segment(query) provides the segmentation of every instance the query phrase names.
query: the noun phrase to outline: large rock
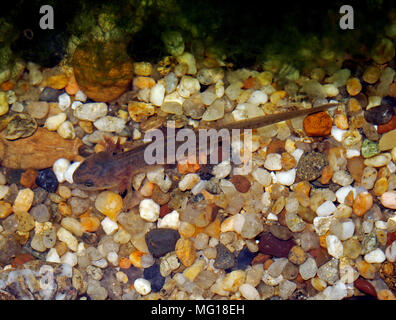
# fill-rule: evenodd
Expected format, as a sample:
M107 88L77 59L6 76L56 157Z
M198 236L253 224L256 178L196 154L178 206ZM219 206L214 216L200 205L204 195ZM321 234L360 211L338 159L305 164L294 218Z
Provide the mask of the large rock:
M65 158L69 160L80 160L78 154L78 149L82 144L81 140L77 138L72 140L68 140L64 139L55 132L51 132L45 129L39 127L33 135L27 138L10 141L1 136L0 139L0 155L1 165L8 168L17 169L26 169L30 168L37 169L42 169L51 167L56 160L60 158Z
M103 42L95 41L83 43L76 48L73 58L73 65L75 78L79 86L88 97L95 101L108 102L116 99L128 89L132 79L133 64L126 52L126 45L120 42Z

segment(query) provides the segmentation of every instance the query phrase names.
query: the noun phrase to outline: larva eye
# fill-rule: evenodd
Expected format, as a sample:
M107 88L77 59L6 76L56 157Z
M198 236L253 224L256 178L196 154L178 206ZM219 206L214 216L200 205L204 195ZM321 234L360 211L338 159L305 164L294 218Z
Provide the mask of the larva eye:
M88 180L84 182L84 184L86 187L90 187L94 186L94 183L90 180Z

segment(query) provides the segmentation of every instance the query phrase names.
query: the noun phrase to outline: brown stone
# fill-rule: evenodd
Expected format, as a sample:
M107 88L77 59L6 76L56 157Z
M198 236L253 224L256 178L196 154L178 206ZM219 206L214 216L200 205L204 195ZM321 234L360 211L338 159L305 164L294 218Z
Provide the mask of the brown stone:
M0 155L1 165L8 168L17 169L42 169L51 167L56 160L60 158L65 158L69 160L81 160L78 154L78 149L82 144L81 140L77 138L72 140L67 140L62 138L55 132L51 132L43 128L38 128L36 132L31 136L27 138L10 141L0 137Z
M133 64L126 52L126 47L124 43L118 42L103 42L95 41L93 42L86 42L79 45L75 51L73 58L73 67L76 80L79 86L88 97L96 101L107 102L117 99L122 94L129 88L133 75Z

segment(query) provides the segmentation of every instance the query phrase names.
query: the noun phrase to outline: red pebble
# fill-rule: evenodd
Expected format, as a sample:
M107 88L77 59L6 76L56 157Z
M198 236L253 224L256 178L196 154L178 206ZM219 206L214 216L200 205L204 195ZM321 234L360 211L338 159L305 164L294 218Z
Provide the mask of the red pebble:
M382 125L378 125L377 128L377 132L381 134L385 133L392 130L396 128L396 116L394 115L388 123Z
M358 279L354 281L354 286L359 290L374 297L377 297L376 289L374 287L369 281L359 277Z
M32 255L25 253L27 254L20 254L15 257L11 265L15 268L19 266L21 266L25 263L29 261L34 260L34 257Z
M162 205L160 208L160 210L159 217L162 218L172 211L169 207L168 204L164 204L166 205Z
M296 244L293 240L281 240L273 236L271 233L267 232L262 235L259 242L258 246L261 253L277 257L287 257L291 248Z
M396 240L396 232L388 232L387 235L387 240L386 245L388 246L392 244L394 240L395 242Z

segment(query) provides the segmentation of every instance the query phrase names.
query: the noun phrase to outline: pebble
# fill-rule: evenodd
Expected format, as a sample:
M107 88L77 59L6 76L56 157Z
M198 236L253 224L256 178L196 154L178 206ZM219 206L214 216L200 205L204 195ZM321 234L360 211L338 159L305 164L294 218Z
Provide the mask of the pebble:
M384 253L381 249L377 248L368 253L364 255L364 260L369 263L381 263L385 261L386 259L386 257Z
M28 212L33 202L34 194L32 190L28 188L19 191L13 205L13 211L16 212Z
M73 174L74 172L80 164L82 162L75 161L77 162L74 162L68 167L64 173L64 177L66 181L70 183L74 183L73 180Z
M391 160L391 154L389 153L383 153L378 155L364 160L364 164L367 166L376 167L382 167L387 165Z
M69 95L66 93L64 93L58 96L58 107L63 111L70 107L71 103L71 99Z
M57 232L57 236L59 240L65 243L69 249L75 252L78 248L78 240L74 237L72 233L65 229L66 228L61 227Z
M108 109L107 104L105 103L86 103L77 107L74 111L74 116L80 120L95 121L100 118L106 116Z
M35 221L40 222L45 222L49 221L50 217L50 213L46 205L42 204L40 204L31 208L30 213L35 220Z
M115 233L115 231L117 231L119 227L117 223L108 217L107 217L101 221L101 224L104 231L107 235L111 235Z
M61 263L64 263L70 265L72 267L76 266L78 261L77 260L77 256L76 254L71 252L66 252L61 258Z
M364 116L365 120L370 123L376 125L382 125L387 123L392 120L393 112L393 108L389 105L380 105L382 106L377 106L369 109L365 111Z
M149 294L151 291L151 283L147 280L143 278L139 278L134 281L134 287L137 292L143 296Z
M61 183L65 181L65 173L68 168L70 165L70 161L64 158L57 159L54 163L52 168L55 175L59 183Z
M192 241L189 239L180 238L176 243L175 248L175 252L180 261L183 265L187 267L191 266L194 262L196 258L196 250Z
M43 91L41 93L39 99L39 101L54 102L58 102L58 97L65 92L63 89L54 89L49 87L45 87Z
M61 260L58 254L56 249L55 248L51 248L48 252L46 256L46 261L48 262L61 263Z
M301 276L304 280L308 280L315 277L316 274L318 269L317 266L315 259L311 258L313 257L308 257L305 262L300 265L299 268L299 272Z
M277 183L280 183L281 185L290 186L295 182L296 174L297 170L296 169L292 169L286 171L276 172L276 177Z
M160 206L151 199L145 199L140 202L139 207L139 213L142 218L147 221L154 222L158 220L160 211Z
M176 243L180 236L176 230L165 228L159 229L153 229L146 233L145 238L146 243L149 250L152 255L157 258L162 256L169 252L174 251Z
M243 297L248 300L258 300L260 299L260 295L256 288L250 284L245 283L240 286L239 289L240 292Z
M57 132L62 138L67 139L74 139L76 136L73 124L69 121L65 121L57 128Z
M121 211L123 207L123 202L121 196L111 191L102 191L98 196L95 201L95 208L100 212L108 217L114 221L116 221L116 217Z
M362 84L361 84L359 79L357 78L351 78L347 80L346 85L346 89L349 95L351 96L355 96L361 92L362 88Z
M225 246L221 243L219 243L216 247L217 255L213 266L219 269L230 269L234 267L236 263L236 259L234 254Z
M49 105L47 102L41 101L32 101L34 102L29 102L26 107L26 111L34 118L39 119L43 119L48 115L49 109Z
M376 142L365 139L363 142L361 149L361 153L364 158L370 158L380 153L379 145Z
M194 173L188 173L190 174L186 174L180 181L178 186L181 191L191 190L200 180L200 176L198 174Z
M379 141L379 142L378 146L381 151L385 151L390 150L396 147L396 129L393 130L388 132L382 135Z
M338 260L333 258L318 268L317 274L319 278L325 281L329 284L332 285L336 283L339 279L339 275L338 268L339 262Z
M84 231L84 230L80 222L74 218L70 217L66 217L62 219L61 224L64 228L71 232L78 237L81 237Z
M390 245L386 248L385 253L386 257L389 262L396 262L396 241L393 241L391 245Z
M120 132L124 129L126 121L124 119L117 117L108 116L104 116L94 121L94 125L97 129L102 131L105 132Z
M276 257L287 257L291 248L294 246L294 241L290 240L280 240L276 238L269 233L267 232L262 235L258 244L260 252L266 254L272 255Z
M165 88L163 84L157 83L151 88L150 93L150 101L153 105L157 106L161 106L163 104L165 93Z
M367 192L362 192L357 195L357 196L353 203L353 213L358 216L363 216L373 205L373 198L371 194Z
M44 127L50 131L56 131L59 127L60 125L66 121L67 117L66 113L63 113L63 112L56 115L48 117L45 122Z
M337 259L339 259L342 257L343 253L343 246L340 240L337 236L332 235L328 235L326 238L326 243L327 249L329 254Z
M168 228L178 230L180 225L179 214L176 210L173 210L173 211L165 215L162 219L158 219L157 227L160 228Z
M305 133L309 136L325 136L330 135L332 128L332 120L328 113L324 112L319 112L314 114L313 114L306 117L303 122L303 126Z
M224 101L221 99L217 99L209 106L203 114L202 116L202 120L207 121L214 121L223 118L224 116L225 109L224 108Z
M384 207L392 209L396 209L396 191L388 191L384 193L383 193L380 198L381 203Z
M277 153L271 153L267 155L267 156L264 163L264 167L268 170L273 171L277 170L281 170L282 168L281 155Z
M314 180L320 177L322 172L323 168L328 165L328 161L325 155L319 152L311 151L313 152L308 152L303 155L299 160L297 166L296 177L302 180L307 180L309 181Z

